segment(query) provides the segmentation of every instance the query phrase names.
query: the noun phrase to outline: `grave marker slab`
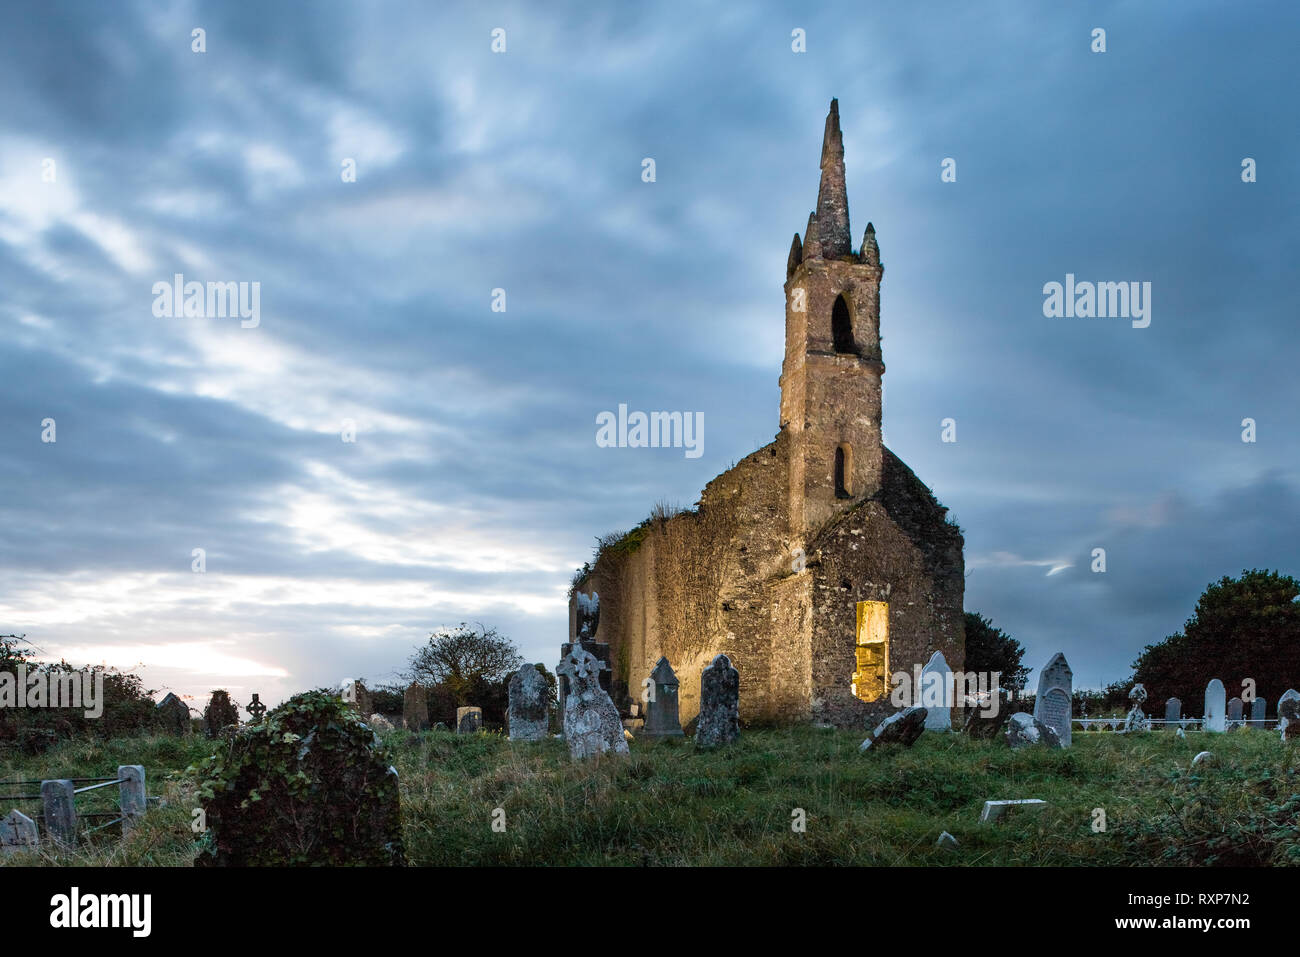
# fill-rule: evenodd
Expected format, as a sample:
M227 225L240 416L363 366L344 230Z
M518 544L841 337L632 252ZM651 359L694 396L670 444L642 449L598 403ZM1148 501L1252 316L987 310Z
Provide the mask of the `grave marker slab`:
M1062 747L1069 747L1072 742L1072 672L1063 654L1058 652L1049 661L1040 674L1033 718L1052 728L1056 732Z
M600 684L601 673L606 667L604 663L580 644L573 644L567 656L557 667L557 675L562 675L569 680L569 692L566 697L563 721L564 736L572 759L579 760L608 753L627 755L629 751L625 734L618 712L609 695Z
M39 846L39 834L36 822L19 811L14 809L0 821L0 847L6 855L34 848Z
M648 696L645 721L639 733L642 738L683 737L679 717L679 682L666 656L660 658L646 683Z
M711 748L731 743L739 737L738 713L739 695L739 674L727 655L719 653L701 675L701 705L697 725L695 741L697 748Z
M427 729L429 724L427 697L427 690L417 683L412 683L405 689L403 697L403 724L408 731L418 732Z
M951 708L955 697L954 681L952 672L942 653L936 650L922 670L920 681L914 705L927 709L925 730L948 731L952 730Z
M1207 685L1204 697L1204 711L1203 730L1212 733L1223 733L1226 728L1226 697L1224 685L1219 679L1214 678Z
M457 707L456 721L457 725L456 730L458 734L472 734L482 729L482 708L475 706Z
M545 677L535 664L525 663L510 677L508 687L508 725L509 739L515 741L535 741L544 740L548 733L549 705L548 685Z

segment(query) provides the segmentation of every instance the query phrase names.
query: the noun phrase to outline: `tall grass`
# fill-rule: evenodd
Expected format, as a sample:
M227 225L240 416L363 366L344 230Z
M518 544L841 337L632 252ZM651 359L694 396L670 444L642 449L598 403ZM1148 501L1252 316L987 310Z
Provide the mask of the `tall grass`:
M1002 743L926 733L913 748L858 753L862 733L800 727L746 732L733 748L697 754L689 739L634 743L632 756L574 764L561 741L511 742L498 735L392 732L386 737L401 779L406 849L412 865L1084 865L1182 863L1288 863L1300 861L1294 826L1297 756L1272 733L1116 735L1076 733L1071 750L1009 749ZM111 776L119 763L144 763L150 792L166 798L124 842L113 828L70 852L44 848L38 855L15 855L5 863L185 866L193 860L192 789L173 774L210 751L212 743L196 738L141 737L105 742L67 742L42 757L0 760L0 776L14 778ZM991 825L978 822L985 799L1041 798L1049 807ZM1217 766L1191 768L1192 756L1208 747L1220 758ZM956 852L934 847L944 829L958 838ZM1096 830L1098 808L1105 813L1105 830ZM1237 835L1225 849L1220 836ZM791 827L802 816L806 830Z

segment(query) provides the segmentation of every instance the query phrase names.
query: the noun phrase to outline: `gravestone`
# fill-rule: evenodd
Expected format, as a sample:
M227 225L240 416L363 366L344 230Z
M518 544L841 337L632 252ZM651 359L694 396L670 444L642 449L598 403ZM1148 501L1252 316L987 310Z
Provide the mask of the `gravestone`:
M580 644L572 645L568 656L556 667L557 675L564 675L570 681L570 691L566 698L563 719L563 732L572 759L579 760L608 753L627 755L629 751L622 724L616 707L600 683L601 672L606 668L604 663Z
M404 864L399 783L390 754L370 727L337 693L314 691L296 695L257 722L241 729L201 782L202 793L213 795L203 802L207 827L199 839L196 865L237 866L400 866Z
M239 723L238 708L224 689L215 689L211 694L209 701L204 710L202 724L205 735L210 738L217 738L230 729L237 728Z
M1257 697L1251 702L1251 710L1250 727L1257 729L1263 729L1266 722L1266 718L1267 702L1265 698Z
M738 712L739 692L739 674L727 655L719 653L701 675L701 704L696 729L695 743L697 748L713 748L733 742L739 738Z
M245 710L250 714L251 723L256 723L260 722L268 707L260 701L258 693L252 693L250 703L245 706Z
M525 663L510 677L508 685L508 710L507 715L509 739L519 741L540 741L548 737L548 685L545 677L535 664Z
M482 708L475 706L457 707L456 720L456 730L458 734L472 734L482 729Z
M679 686L677 678L666 656L660 658L646 683L648 695L644 725L640 731L640 736L649 738L682 737L683 733L679 718Z
M1034 811L1042 810L1047 806L1047 802L1040 799L1017 799L1013 800L985 800L980 819L982 823L990 823L995 822L1007 816L1009 812Z
M910 748L925 730L926 709L914 706L895 713L877 725L870 736L860 744L859 751L866 751L878 744L898 743Z
M1130 691L1129 698L1134 703L1124 722L1124 732L1144 732L1150 730L1150 723L1142 707L1148 695L1143 683L1136 683Z
M922 670L919 689L914 704L927 710L925 729L936 731L950 731L952 727L951 709L954 698L953 679L952 672L942 653L936 650Z
M417 683L412 683L405 689L403 697L403 725L409 731L417 732L427 729L429 722L427 698L427 692L425 688Z
M1166 723L1178 723L1181 719L1181 714L1182 704L1180 699L1176 697L1171 697L1166 701L1165 716Z
M1026 713L1016 713L1009 718L1004 733L1004 740L1013 749L1038 744L1042 744L1050 748L1061 748L1061 743L1055 729Z
M561 660L567 660L575 648L581 648L595 657L602 665L599 676L599 684L607 694L611 692L612 654L608 643L583 638L561 644ZM557 673L557 691L559 712L563 715L570 686L568 675Z
M1207 732L1218 733L1225 731L1226 714L1225 689L1223 684L1219 679L1215 678L1208 683L1204 695L1204 706L1202 730Z
M156 712L162 730L166 733L180 735L188 735L191 729L189 707L174 694L169 692L157 705Z
M1292 740L1300 737L1300 694L1293 690L1289 690L1280 697L1278 704L1278 723L1277 727L1280 732L1282 740Z
M1236 726L1241 722L1243 714L1243 701L1238 697L1234 697L1227 702L1227 719L1230 726Z
M19 811L14 809L0 821L0 847L6 855L40 846L39 835L36 822Z
M1070 747L1072 742L1072 672L1063 654L1057 652L1040 673L1033 717L1055 730L1062 747Z
M1282 706L1285 701L1293 700L1300 701L1300 693L1293 689L1289 689L1278 698L1277 706L1278 722L1276 726L1279 730L1284 727L1284 723L1282 710Z
M373 712L371 696L361 679L344 679L341 688L343 700L359 714L363 719Z
M370 715L367 722L376 733L385 733L394 730L394 726L387 718L380 714L376 713Z

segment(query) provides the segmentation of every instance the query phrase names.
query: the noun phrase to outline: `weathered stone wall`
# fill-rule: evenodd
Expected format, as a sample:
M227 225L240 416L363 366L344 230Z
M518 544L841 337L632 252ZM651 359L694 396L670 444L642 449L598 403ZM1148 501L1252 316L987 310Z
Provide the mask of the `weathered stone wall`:
M765 590L768 582L789 573L788 540L786 536L785 438L776 439L712 481L704 490L697 510L651 522L639 547L626 553L617 546L606 549L581 589L601 594L601 616L597 639L610 643L617 683L633 697L639 696L642 682L662 654L668 657L680 680L680 717L685 724L699 711L700 673L718 653L728 653L741 675L741 716L747 723L772 714L772 614Z
M964 661L962 538L928 490L891 452L883 452L882 486L877 495L850 508L808 543L806 571L790 555L784 515L786 433L706 486L698 510L651 523L639 547L629 552L606 549L582 589L601 594L600 640L610 643L615 673L615 700L625 707L661 655L667 655L681 681L680 714L684 724L699 710L700 674L717 653L727 653L741 674L741 717L747 723L816 720L862 728L891 709L887 698L871 705L854 697L850 685L855 668L856 602L870 599L889 602L890 672L909 671L940 650L956 672Z
M883 487L878 498L864 502L831 526L812 543L810 569L813 574L812 685L812 718L840 725L864 726L893 709L887 699L869 704L854 697L850 686L855 667L856 602L869 600L889 602L889 673L914 672L914 665L924 665L935 651L941 651L953 671L961 671L964 661L964 566L961 531L946 521L946 511L902 462L886 449Z

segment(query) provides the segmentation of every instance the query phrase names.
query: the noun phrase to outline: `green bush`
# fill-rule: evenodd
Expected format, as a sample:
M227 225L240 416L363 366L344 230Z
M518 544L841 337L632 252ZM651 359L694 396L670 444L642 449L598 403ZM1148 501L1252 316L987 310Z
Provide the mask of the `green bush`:
M389 755L369 726L337 696L309 691L294 697L267 714L262 722L241 728L226 749L189 768L198 781L206 817L206 830L199 842L198 865L239 866L326 865L399 865L405 863L398 781Z

